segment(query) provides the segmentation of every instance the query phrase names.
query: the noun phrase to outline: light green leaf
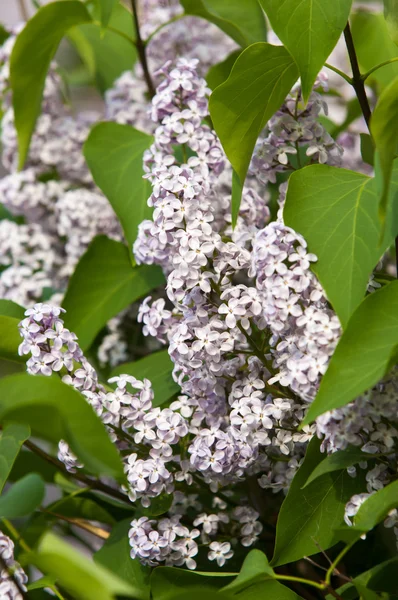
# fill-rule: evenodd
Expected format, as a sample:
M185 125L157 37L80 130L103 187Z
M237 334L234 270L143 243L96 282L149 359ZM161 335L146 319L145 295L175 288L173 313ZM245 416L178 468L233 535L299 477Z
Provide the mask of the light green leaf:
M132 69L137 57L137 53L133 44L119 33L107 29L102 31L98 24L90 23L76 27L70 38L84 62L89 66L91 62L87 47L82 40L83 37L91 48L97 85L100 91L104 92L113 85L114 81L124 72ZM124 34L134 41L135 37L132 15L123 4L119 2L114 5L108 26ZM98 21L101 17L98 2L93 11L93 17ZM77 37L74 32L76 29L79 33ZM87 58L89 58L89 63L87 64Z
M287 587L274 579L269 579L269 580L255 584L249 587L242 592L240 592L238 596L239 600L257 600L261 599L278 600L303 600L303 598Z
M313 437L308 447L304 462L296 474L280 510L277 525L276 540L274 556L271 562L271 566L279 566L319 552L319 548L326 550L338 542L341 536L333 530L343 525L345 504L353 495L361 490L363 484L359 477L353 479L345 471L327 473L303 489L305 482L324 457L319 450L320 441Z
M52 533L46 533L40 541L36 551L28 556L29 561L36 566L43 572L53 577L78 600L112 600L117 596L133 598L139 598L139 590L129 583L122 580L107 569L97 564Z
M212 93L209 104L212 121L226 153L240 181L240 186L243 186L247 171L255 144L260 133L269 119L280 107L289 91L295 82L298 76L297 68L292 58L283 46L275 46L265 43L256 43L244 50L237 59L227 80ZM234 204L234 214L239 209L240 199L237 194Z
M22 364L25 362L26 358L18 355L18 347L21 342L18 326L21 319L9 316L4 316L0 315L0 329L1 333L0 340L0 358L9 361Z
M99 5L100 5L101 15L101 23L103 27L106 27L108 24L116 1L119 1L117 0L100 0Z
M322 413L345 405L373 386L385 375L389 368L391 358L398 345L398 281L393 281L387 285L366 297L351 317L347 327L338 344L323 378L317 396L310 406L302 425L309 423Z
M24 317L25 309L16 303L9 300L0 299L0 315L5 316L13 317L22 320Z
M22 479L13 484L7 491L0 496L0 518L7 518L12 519L28 515L34 511L41 504L44 497L45 490L45 486L43 481L39 475L33 473L27 475Z
M233 66L241 52L241 50L237 50L229 54L227 58L211 67L210 68L206 76L206 80L209 87L213 90L227 80L231 72Z
M124 476L122 462L115 446L110 440L104 426L84 397L72 387L64 383L57 377L32 376L24 373L9 376L0 380L0 422L7 420L30 425L32 434L57 444L60 439L65 440L89 470L96 474L107 475L124 481Z
M100 187L110 202L122 225L124 233L130 249L137 236L138 226L145 218L149 218L152 210L146 205L151 192L150 182L143 178L143 153L151 144L154 138L127 125L108 122L96 125L91 131L84 145L84 154L96 184Z
M58 2L53 2L40 8L28 22L18 37L13 48L10 60L10 79L19 150L19 168L23 167L28 152L30 141L40 109L45 78L51 61L62 38L71 27L81 23L89 22L91 18L84 4L76 0L66 0Z
M375 149L374 144L372 138L369 134L364 133L360 133L360 142L361 156L363 161L369 165L374 166L374 159Z
M301 78L304 102L307 102L315 80L330 53L331 53L347 23L350 12L352 0L305 0L298 1L294 0L259 0L270 21L274 31L292 55L298 66Z
M192 594L198 586L203 586L202 591L205 595L201 597L209 598L209 594L214 593L225 585L227 577L231 578L231 575L227 573L201 573L169 567L158 567L152 571L151 580L150 578L152 600L173 600L181 594L186 593L185 598L192 599ZM217 594L217 599L222 600L223 596Z
M267 32L265 18L260 6L256 0L245 0L244 4L241 0L181 0L181 3L185 10L186 14L195 15L203 18L213 23L238 43L240 46L245 47L253 43L267 40Z
M140 564L139 559L132 559L130 555L131 548L129 544L128 531L129 533L131 519L126 519L116 524L113 528L110 536L105 542L101 549L94 554L94 561L99 564L107 568L123 580L129 583L136 588L136 598L139 600L149 600L150 594L149 579L150 569Z
M351 16L351 28L354 44L360 67L362 72L366 72L382 62L387 61L398 56L398 49L390 38L386 23L382 13L359 11ZM398 62L394 62L374 71L367 80L367 84L376 83L379 92L387 86L394 78L398 76Z
M393 162L397 152L398 124L398 76L383 91L378 101L371 120L371 131L376 148L379 154L380 164L383 177L383 186L379 209L379 214L383 224L386 218L389 188L393 169Z
M66 311L64 318L66 326L78 336L80 346L84 350L89 347L98 333L109 320L132 303L163 283L164 278L159 267L146 265L137 267L132 266L126 246L105 236L98 236L92 242L80 260L70 280L66 294L62 304Z
M151 354L135 362L125 363L118 366L111 372L111 377L123 374L132 375L140 380L146 378L151 381L154 394L153 406L160 406L177 393L179 392L180 388L176 382L172 379L172 373L174 365L170 358L167 350L164 350Z
M384 0L384 14L387 26L388 31L392 40L398 46L398 0Z
M398 203L393 204L394 195L398 189L398 163L394 169L391 186L384 238L380 246L382 227L378 217L376 181L362 174L325 165L314 165L306 167L296 172L290 177L284 214L285 223L303 235L308 244L309 250L317 255L318 261L312 267L325 290L327 295L343 326L346 327L350 317L361 301L366 291L370 274L384 252L390 245L398 232Z
M267 558L265 554L259 550L255 549L250 551L244 560L239 574L234 581L227 585L222 591L232 592L236 594L242 590L254 584L259 582L259 580L273 579L275 574L273 570L270 566Z
M30 437L30 428L26 425L15 423L9 423L5 425L0 438L0 495L2 491L20 451L23 443Z
M387 516L390 511L398 506L398 481L394 481L370 496L360 507L354 519L354 528L362 532L366 532L372 529Z
M366 454L358 448L349 445L345 450L339 451L329 455L318 464L305 483L304 488L314 481L316 479L326 473L343 470L362 461L370 460L371 456Z

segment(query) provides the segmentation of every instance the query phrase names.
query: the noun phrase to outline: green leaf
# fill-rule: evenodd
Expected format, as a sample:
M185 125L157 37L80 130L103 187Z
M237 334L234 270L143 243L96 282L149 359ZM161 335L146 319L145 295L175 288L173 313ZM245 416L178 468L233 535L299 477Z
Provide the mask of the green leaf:
M390 511L398 506L398 481L394 481L370 496L360 507L354 519L354 528L362 532L366 532L372 529L387 516Z
M108 25L116 0L100 0L99 5L100 3L101 15L101 23L104 28Z
M89 22L91 18L83 3L75 0L67 0L59 2L53 2L40 8L28 22L18 37L13 48L10 60L10 79L19 150L19 168L23 167L28 152L30 141L41 106L42 95L46 76L51 61L63 36L72 27L80 23Z
M22 449L19 453L15 461L11 472L9 476L9 481L15 481L23 477L29 473L34 472L40 475L44 481L51 483L54 481L54 475L58 472L54 466L47 462L39 456L28 450ZM26 427L24 424L22 427Z
M203 586L202 589L207 599L212 591L217 591L225 585L225 577L232 577L227 573L201 573L180 569L169 567L158 567L152 571L151 579L150 579L152 598L154 600L172 600L184 593L186 594L185 598L192 599L192 593L197 586ZM217 595L217 599L222 600L222 596Z
M223 61L211 66L206 76L206 80L209 87L213 90L227 80L231 72L233 66L241 52L241 50L235 50L225 59Z
M351 446L350 446L344 450L336 452L328 456L318 464L305 483L303 489L313 482L313 481L326 473L343 470L362 461L370 460L372 457L363 452L361 449Z
M130 260L128 250L124 244L110 239L105 236L98 236L93 240L85 253L81 258L69 282L68 288L62 304L66 311L64 319L66 326L78 336L80 346L84 350L89 347L98 333L108 321L132 303L163 283L164 279L161 270L155 266L146 266L133 267Z
M187 600L187 593L190 600L203 600L204 596L208 600L232 600L232 597L208 588L207 586L201 586L199 587L191 588L175 595L169 597L172 600Z
M99 564L107 568L123 580L129 583L136 588L136 598L139 600L149 600L150 594L149 579L150 569L140 564L139 560L130 558L130 552L131 548L129 544L128 531L129 533L131 519L125 519L114 526L110 536L105 542L101 549L94 554L94 561Z
M390 366L390 360L398 344L398 281L394 281L366 297L354 313L336 348L322 381L317 396L310 406L302 425L309 423L322 413L345 405L377 383L386 373Z
M249 552L243 563L239 574L234 581L227 585L223 590L224 591L232 592L235 594L259 581L260 580L273 579L275 575L273 570L269 565L268 559L264 553L259 550L255 549Z
M383 592L389 592L393 593L396 592L396 584L397 582L396 577L398 565L398 557L393 558L383 562L354 578L354 582L359 583L366 586L370 589Z
M151 499L151 503L149 507L139 507L136 512L141 515L151 517L157 517L164 514L170 510L173 500L173 494L162 493L161 495Z
M195 15L203 18L213 23L238 43L240 46L245 47L253 43L267 40L267 32L265 18L260 6L256 0L245 0L244 4L241 0L181 0L181 3L185 10L185 14Z
M274 31L292 55L298 66L301 78L304 102L307 102L317 75L335 46L341 34L347 23L350 12L352 0L336 0L332 2L328 0L286 0L282 2L278 0L259 0L270 21Z
M293 479L288 493L281 507L278 518L274 556L271 562L271 566L279 566L319 552L319 548L326 550L339 541L340 535L333 530L343 525L345 505L352 495L359 492L363 484L359 477L353 479L345 471L327 473L303 489L305 482L324 457L319 450L320 442L314 437L310 443L303 463Z
M64 383L57 377L32 376L24 373L9 376L0 380L0 422L7 420L30 425L32 434L57 444L60 439L65 440L89 470L96 474L108 475L124 481L123 467L115 445L111 442L104 426L84 397L72 387Z
M361 156L363 161L369 165L374 166L374 159L375 149L374 144L372 138L369 134L364 133L360 133L360 140Z
M398 46L398 0L384 0L384 15L386 22L388 31L392 40L393 40L394 44Z
M149 181L143 178L143 154L153 141L152 137L129 126L107 122L96 125L91 131L84 145L84 154L94 180L109 200L122 225L124 233L130 249L137 236L138 226L144 219L150 217L151 211L146 203L151 193Z
M365 295L370 274L384 252L390 245L398 232L398 204L393 202L394 195L398 189L398 164L394 167L384 238L380 246L382 226L378 218L377 199L377 184L375 180L359 173L325 165L314 165L306 167L296 172L290 177L284 214L285 223L303 235L307 242L309 249L317 255L318 261L312 267L325 290L327 295L343 326L346 327L350 317Z
M95 521L111 525L115 524L115 520L107 511L94 501L88 498L75 497L71 496L57 501L54 505L50 505L47 509L53 512L70 518L84 519L91 521Z
M9 423L5 425L0 438L0 495L14 465L15 461L19 454L23 443L30 437L30 427L25 425L16 423Z
M351 30L358 60L362 72L366 72L375 66L398 56L398 49L390 38L386 23L383 14L360 11L353 14L351 18ZM394 78L398 76L398 63L395 62L378 69L367 79L367 83L376 83L379 92L387 86Z
M18 347L21 342L18 326L21 319L9 316L4 316L0 315L0 329L1 333L0 340L0 358L10 361L23 364L26 360L25 357L18 355Z
M238 595L239 600L259 600L260 598L266 600L303 600L303 598L290 589L274 579L269 579L269 580L250 586Z
M163 350L158 352L151 354L135 362L125 363L118 366L111 372L111 377L123 374L131 375L140 380L147 378L151 381L154 394L153 406L160 406L181 390L172 377L172 373L174 365L170 358L167 350Z
M106 29L105 31L96 24L91 23L76 27L69 39L75 46L83 61L87 64L87 58L89 58L88 65L92 64L87 47L82 40L83 37L91 48L97 85L100 91L104 92L113 85L114 81L124 72L132 69L137 57L137 53L133 44L119 33ZM125 6L118 2L114 6L108 25L118 31L135 40L135 32L131 15ZM98 2L93 11L93 17L98 21L101 17ZM78 36L75 35L75 29L79 32Z
M132 598L139 598L139 590L129 583L122 580L107 569L97 564L52 533L46 533L40 541L36 552L28 555L29 562L35 565L43 572L53 577L78 600L113 600L117 595Z
M25 315L25 309L16 303L10 300L0 299L0 315L5 316L13 317L22 320Z
M371 131L376 148L379 154L381 170L383 177L383 186L379 209L379 214L384 224L386 218L388 199L388 194L393 168L393 162L397 152L398 122L398 76L383 91L378 101L371 120Z
M34 511L43 501L45 490L45 486L43 481L39 475L33 473L27 475L22 479L13 484L6 492L0 496L0 518L7 518L12 519L28 515Z
M256 43L244 50L237 59L227 80L217 88L211 95L209 105L212 121L226 153L239 179L239 185L243 186L247 171L255 144L260 133L269 119L280 107L298 76L297 68L292 58L283 46L275 46L265 43ZM237 192L234 204L234 214L239 210L240 198Z

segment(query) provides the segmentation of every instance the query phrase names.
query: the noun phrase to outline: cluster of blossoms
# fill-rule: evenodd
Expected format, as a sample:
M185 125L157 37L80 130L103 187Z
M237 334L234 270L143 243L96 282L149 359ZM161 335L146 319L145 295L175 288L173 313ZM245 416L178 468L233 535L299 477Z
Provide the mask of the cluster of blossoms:
M302 98L300 84L294 86L284 103L267 124L265 137L260 136L255 148L250 167L250 172L261 181L265 182L269 181L275 183L277 174L291 169L288 156L294 157L298 165L301 165L300 149L304 148L306 157L312 162L326 163L330 165L341 166L343 148L330 135L319 121L319 116L322 112L327 115L328 107L321 94L314 90L320 86L326 92L328 88L328 81L325 73L320 73L314 85L314 89L311 93L308 103L304 106Z
M12 540L0 531L0 597L4 600L23 600L23 592L26 592L26 585L28 578L18 562L14 561L14 544Z

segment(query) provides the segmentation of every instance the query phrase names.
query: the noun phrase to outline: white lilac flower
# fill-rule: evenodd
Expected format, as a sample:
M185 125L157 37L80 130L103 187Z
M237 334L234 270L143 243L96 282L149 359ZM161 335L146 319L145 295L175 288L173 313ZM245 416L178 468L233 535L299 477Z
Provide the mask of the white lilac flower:
M0 568L0 598L7 600L23 600L23 596L20 590L27 591L26 585L28 580L28 578L21 566L14 559L14 545L13 541L0 531L0 557L6 568L2 566Z

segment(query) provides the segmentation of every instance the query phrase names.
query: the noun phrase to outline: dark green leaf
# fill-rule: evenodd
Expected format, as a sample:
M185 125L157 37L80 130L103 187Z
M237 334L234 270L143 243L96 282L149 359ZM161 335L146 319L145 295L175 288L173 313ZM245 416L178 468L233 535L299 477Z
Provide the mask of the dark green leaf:
M383 186L379 209L379 214L384 224L388 208L389 189L393 168L393 163L397 150L398 124L398 75L383 91L378 101L371 120L371 131L376 148L379 154L381 170L383 177Z
M123 466L115 446L109 439L106 429L84 397L72 387L64 383L57 377L32 376L27 374L18 374L9 376L0 380L0 422L7 420L29 424L32 430L32 434L55 443L62 439L66 441L88 469L97 474L108 475L124 481Z
M350 446L344 450L338 451L329 455L318 464L305 483L304 488L314 481L316 479L326 473L343 470L360 462L371 459L371 456L366 454L359 448Z
M30 428L26 425L15 423L9 423L5 425L0 437L0 495L13 467L16 459L20 452L22 445L30 436Z
M24 476L29 473L34 472L40 475L44 481L51 483L54 481L54 476L57 472L55 467L34 453L23 449L18 455L15 461L11 472L9 476L9 481L15 481L22 478Z
M36 474L30 474L13 484L7 491L0 496L0 518L7 518L12 519L30 514L41 504L44 497L45 489L44 483L40 476Z
M351 29L356 52L362 73L368 71L375 66L398 56L398 49L390 38L385 20L382 13L377 14L372 12L359 11L353 14L351 19ZM388 85L394 78L398 76L398 63L395 62L378 69L367 79L367 83L376 82L378 87L379 91Z
M231 205L232 226L235 227L239 213L240 206L243 188L242 181L234 169L232 175Z
M78 27L71 31L70 41L74 44L79 54L90 70L94 63L94 70L98 87L101 92L105 92L123 72L132 69L137 57L136 49L129 39L109 29L103 30L96 24L86 24ZM118 2L114 6L109 22L109 26L132 39L136 36L131 15L124 5ZM93 17L98 20L101 16L98 3L93 10ZM83 40L84 38L91 48L90 52ZM79 30L76 36L75 30Z
M276 580L269 579L269 580L255 584L249 587L242 592L238 594L237 598L240 600L259 600L260 598L266 600L303 600L303 598L287 587Z
M302 0L298 2L294 0L259 0L267 15L274 31L292 55L298 66L301 78L304 102L307 102L315 80L324 63L336 44L347 22L351 7L351 0L316 0Z
M180 0L187 14L199 16L215 24L241 46L245 47L253 43L267 40L267 32L265 18L257 0L247 0L243 3L239 0Z
M172 379L172 373L174 365L170 358L167 350L163 350L147 356L135 362L121 364L112 371L111 377L123 374L132 375L140 380L147 378L151 381L154 394L153 406L160 406L181 390L177 383Z
M290 177L284 214L286 224L302 234L308 242L309 249L317 255L318 261L313 264L313 269L320 281L343 326L346 326L350 317L365 295L370 274L384 252L390 245L398 232L398 203L393 204L394 195L398 189L398 165L394 166L393 180L391 186L385 232L383 241L380 246L382 226L378 218L377 197L377 181L359 173L325 165L312 165L296 172Z
M173 499L173 495L171 494L162 493L161 495L151 499L151 503L149 507L145 508L143 507L139 507L138 510L139 513L145 516L152 517L156 517L164 514L169 511L171 507Z
M28 556L29 561L36 566L43 572L55 578L59 584L71 593L76 600L113 600L116 595L131 598L139 598L139 590L132 585L122 580L110 571L97 564L52 533L46 533L41 540L36 551Z
M190 600L203 600L204 596L208 600L232 600L232 597L219 592L215 591L210 588L206 586L201 586L199 587L191 588L175 595L170 596L170 600L187 600L188 596Z
M398 565L398 556L377 565L359 576L355 577L354 582L358 582L372 590L384 592L390 592L392 593L397 591L396 587L397 581L396 577Z
M115 519L103 508L91 499L71 496L58 501L53 505L49 506L48 509L53 512L70 518L84 519L90 521L94 521L111 525L115 524Z
M360 143L362 160L366 163L372 166L374 165L374 156L375 150L373 140L369 134L361 133L360 136Z
M16 303L9 300L0 299L0 315L5 316L13 317L22 320L24 317L25 309Z
M0 329L1 333L0 340L0 358L17 363L25 363L25 357L18 355L18 347L22 341L19 332L18 325L21 319L9 316L4 316L0 315Z
M225 586L226 578L232 576L227 573L201 573L168 567L159 567L153 570L150 581L151 585L151 591L153 600L172 600L185 592L187 598L191 599L191 593L198 586L203 586L204 597L208 599L208 594ZM222 596L217 595L218 600L222 600Z
M232 52L228 57L221 62L214 65L210 68L206 76L206 80L209 87L213 90L227 80L229 76L233 66L241 52L240 50L235 50L237 51Z
M396 45L398 45L398 4L397 0L384 0L384 14L388 30L391 38Z
M354 313L333 355L326 373L323 378L318 393L305 418L303 424L309 423L322 413L345 405L374 385L386 374L390 365L390 359L398 344L398 281L394 281L366 297Z
M273 114L278 110L298 76L297 68L292 58L283 46L275 46L265 43L256 43L242 52L237 59L233 67L229 78L212 93L209 104L212 121L226 153L240 181L240 187L243 185L254 147L259 134ZM236 197L234 210L235 215L239 207L240 198Z
M116 1L119 1L117 0L100 0L101 18L101 23L103 27L106 27L108 24Z
M149 579L150 569L140 564L139 560L130 558L131 548L129 544L128 531L129 533L131 519L126 519L116 524L113 528L110 536L99 551L95 553L94 558L95 562L102 565L107 568L123 580L126 581L136 588L136 598L139 600L149 600L150 594Z
M124 244L110 239L105 236L98 236L92 242L80 260L69 282L68 288L62 304L66 311L64 319L66 326L78 336L80 346L84 350L89 347L98 333L110 319L134 302L145 295L165 280L159 267L146 265L137 267L132 266L127 248Z
M40 8L18 36L12 51L10 62L10 78L19 150L19 167L22 168L28 152L30 141L40 109L45 78L51 61L62 38L70 28L81 23L89 22L91 18L83 3L75 0L67 0L59 2L53 2Z
M125 236L130 248L136 238L139 224L146 218L150 217L151 211L146 203L151 193L148 181L143 178L143 154L153 141L152 137L129 126L109 122L98 124L92 129L84 147L84 154L96 184L100 187L110 202L122 225Z
M239 574L234 581L227 585L223 590L224 591L232 592L235 594L261 580L273 579L275 574L273 570L269 565L268 559L264 553L259 550L254 549L249 552L244 561Z
M305 459L292 482L287 496L283 503L278 517L275 550L271 565L276 566L288 563L319 552L319 548L326 550L339 541L340 537L334 530L343 525L345 505L352 495L359 492L364 483L357 478L353 479L345 472L327 473L303 489L302 488L310 475L321 461L323 457L319 450L320 441L313 437L308 447Z

